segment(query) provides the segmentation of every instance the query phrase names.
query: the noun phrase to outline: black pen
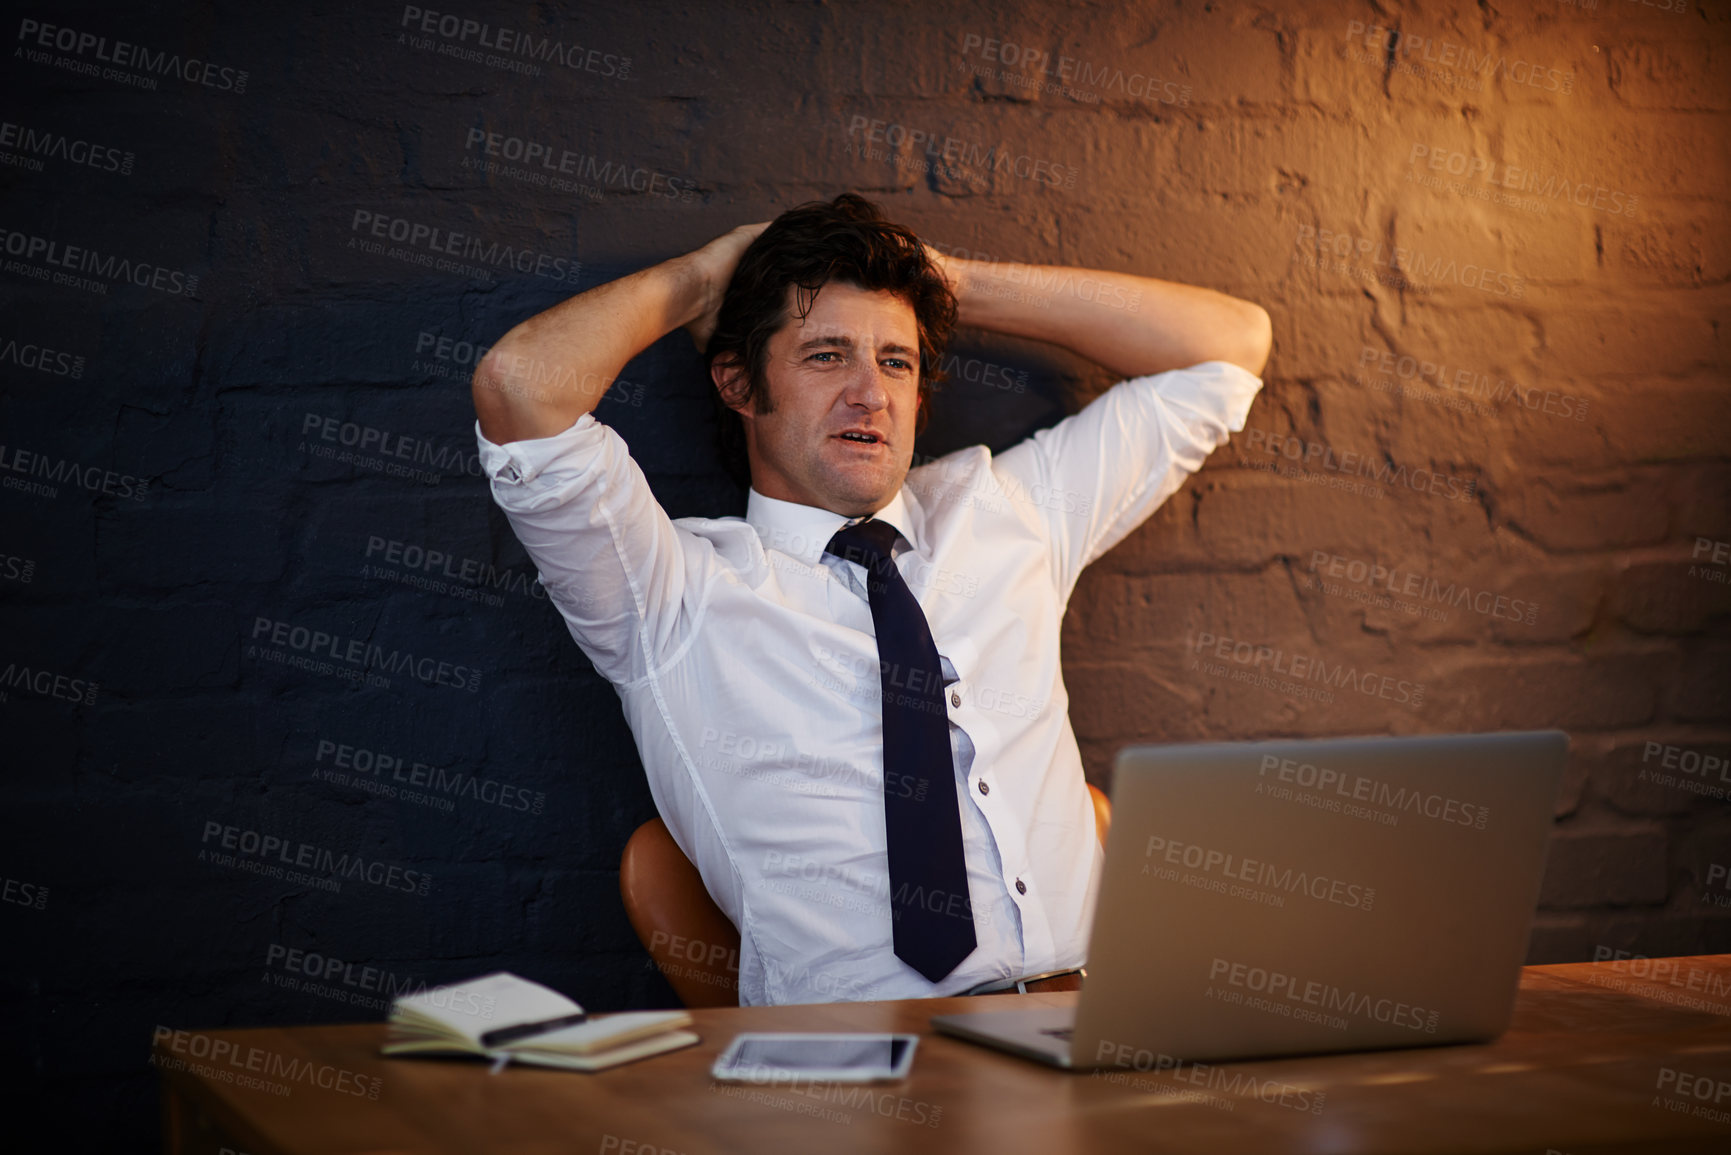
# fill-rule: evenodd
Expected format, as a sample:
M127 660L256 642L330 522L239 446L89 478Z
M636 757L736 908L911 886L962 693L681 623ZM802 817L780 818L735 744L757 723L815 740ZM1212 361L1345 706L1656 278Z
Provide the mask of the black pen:
M532 1036L549 1032L560 1028L585 1022L589 1016L585 1011L566 1016L494 1029L480 1035L478 1041L483 1048L491 1048Z

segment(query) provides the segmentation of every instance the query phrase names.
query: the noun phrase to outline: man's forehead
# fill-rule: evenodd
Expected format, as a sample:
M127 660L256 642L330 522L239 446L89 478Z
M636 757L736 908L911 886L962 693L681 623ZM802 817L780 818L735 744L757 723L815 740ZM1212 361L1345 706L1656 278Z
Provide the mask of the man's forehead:
M915 312L906 300L887 291L865 290L846 282L830 282L821 289L803 319L797 314L795 295L798 286L789 286L790 300L783 332L801 344L834 337L849 345L858 336L873 336L880 343L900 341L912 345L917 344L918 327Z

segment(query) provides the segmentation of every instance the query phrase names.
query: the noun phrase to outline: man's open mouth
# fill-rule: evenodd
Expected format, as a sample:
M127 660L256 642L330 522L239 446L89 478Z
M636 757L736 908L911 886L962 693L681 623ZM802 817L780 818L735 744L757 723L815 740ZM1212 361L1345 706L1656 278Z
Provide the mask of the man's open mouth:
M848 431L835 435L841 439L863 444L878 444L883 440L874 433L854 431Z

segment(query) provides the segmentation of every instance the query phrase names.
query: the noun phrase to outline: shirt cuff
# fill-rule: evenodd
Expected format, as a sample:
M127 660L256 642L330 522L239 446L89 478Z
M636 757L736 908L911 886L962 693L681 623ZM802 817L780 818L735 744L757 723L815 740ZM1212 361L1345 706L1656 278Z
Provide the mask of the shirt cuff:
M583 413L567 430L547 437L514 441L502 446L494 443L485 437L477 419L475 429L481 466L489 481L495 484L527 485L562 458L589 445L598 434L591 432L601 426L591 413Z
M1150 378L1163 401L1181 406L1219 422L1230 432L1242 431L1250 408L1263 384L1263 380L1240 366L1226 361L1208 361L1183 369L1166 372Z

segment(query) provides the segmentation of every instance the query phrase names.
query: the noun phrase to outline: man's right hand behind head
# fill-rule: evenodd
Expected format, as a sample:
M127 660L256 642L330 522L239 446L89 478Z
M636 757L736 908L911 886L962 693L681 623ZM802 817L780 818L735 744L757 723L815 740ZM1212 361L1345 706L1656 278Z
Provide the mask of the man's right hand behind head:
M692 263L704 280L705 306L701 315L685 326L699 351L705 351L716 326L718 314L728 286L741 256L749 245L772 222L764 221L737 227L711 241L691 255Z
M497 444L551 436L567 429L584 414L592 412L628 362L666 334L684 326L703 349L712 335L722 300L742 253L769 222L737 227L699 249L582 292L518 324L500 338L478 364L470 386L483 436Z

